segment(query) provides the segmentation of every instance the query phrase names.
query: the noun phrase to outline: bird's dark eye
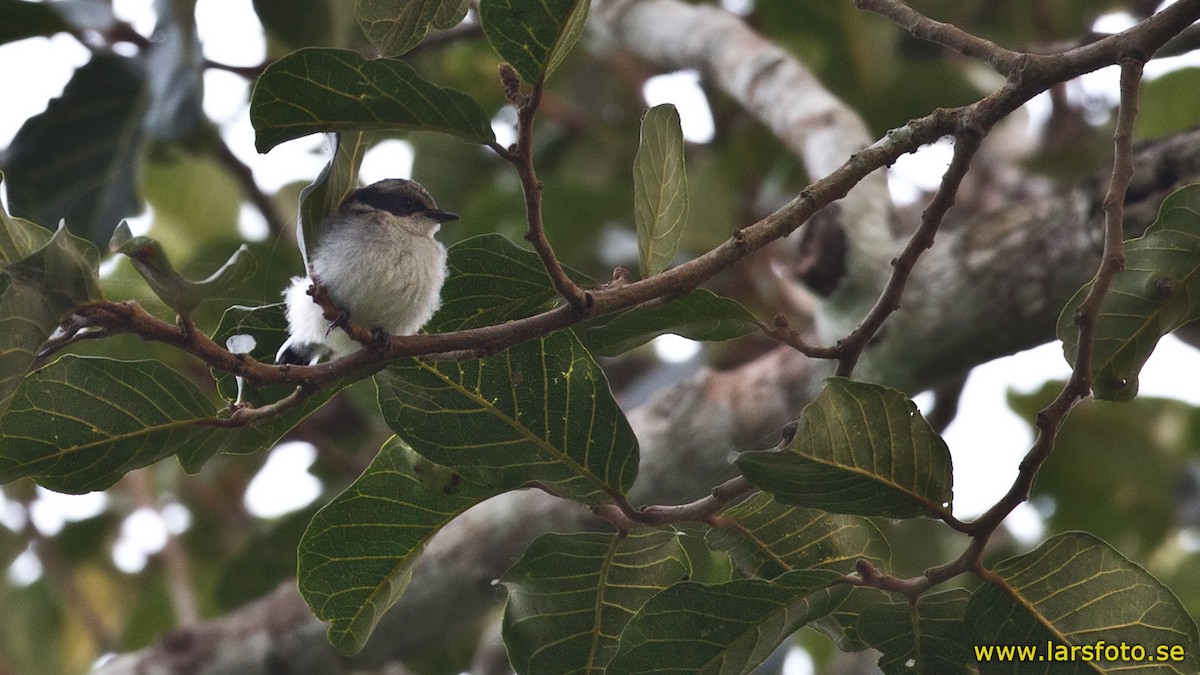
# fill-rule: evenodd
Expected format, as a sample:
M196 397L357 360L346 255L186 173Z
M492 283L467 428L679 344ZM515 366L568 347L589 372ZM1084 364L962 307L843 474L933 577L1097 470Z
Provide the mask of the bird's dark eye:
M424 204L410 195L401 194L391 190L384 190L374 186L369 186L358 191L354 196L354 200L380 210L386 211L398 216L407 216L427 208Z

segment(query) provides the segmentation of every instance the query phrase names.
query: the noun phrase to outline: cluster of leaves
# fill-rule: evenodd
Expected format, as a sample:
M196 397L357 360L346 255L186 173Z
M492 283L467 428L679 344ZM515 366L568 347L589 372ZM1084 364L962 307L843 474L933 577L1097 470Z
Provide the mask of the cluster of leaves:
M892 559L881 521L927 517L951 521L952 467L947 446L902 393L876 385L834 377L803 413L795 435L775 450L742 453L735 465L758 492L700 523L540 537L501 580L510 594L502 628L511 663L518 672L749 672L802 626L814 625L847 649L878 648L884 672L971 673L979 644L1085 645L1094 643L1183 646L1185 657L1166 666L1185 673L1200 670L1200 634L1172 591L1108 544L1087 533L1065 533L990 568L977 588L943 590L896 603L870 586ZM635 308L548 334L484 358L465 361L400 360L373 376L380 415L393 433L357 481L313 516L298 546L299 588L340 650L361 650L384 612L403 594L412 564L430 538L467 509L503 492L534 486L586 506L625 505L639 466L637 442L593 354L618 355L668 331L707 341L737 337L758 329L755 317L738 303L700 289L655 307ZM335 383L282 414L239 426L219 425L226 403L240 396L232 374L215 373L221 404L182 373L160 361L65 355L41 367L38 350L73 309L101 299L96 249L85 240L1 213L0 322L7 328L0 393L0 482L30 477L53 490L83 492L109 487L130 471L173 455L192 473L219 453L247 454L266 449L350 382ZM251 101L259 150L315 132L342 133L326 173L304 194L302 241L352 184L365 132L429 131L487 146L495 144L489 116L476 98L427 80L400 57L432 30L457 25L468 8L465 1L404 3L400 9L360 2L363 32L383 56L369 60L352 50L305 47L276 61L260 76ZM1130 248L1130 262L1099 315L1093 377L1098 398L1126 398L1136 391L1137 372L1160 337L1199 314L1191 287L1200 265L1200 189L1187 188L1168 199L1156 224ZM464 330L528 317L560 304L539 257L494 234L463 240L449 250L450 277L430 332ZM682 138L675 109L662 105L645 114L632 177L642 276L659 274L674 260L690 210ZM483 1L479 17L489 44L527 86L540 87L571 51L586 19L587 0ZM241 252L211 278L195 283L175 272L159 242L118 229L109 246L129 257L159 300L186 320L201 299L222 294L249 273ZM282 343L286 322L278 305L228 308L212 336L218 344L248 334L261 355ZM254 406L281 399L291 387L250 390L245 400ZM1069 354L1077 348L1071 303L1059 325Z

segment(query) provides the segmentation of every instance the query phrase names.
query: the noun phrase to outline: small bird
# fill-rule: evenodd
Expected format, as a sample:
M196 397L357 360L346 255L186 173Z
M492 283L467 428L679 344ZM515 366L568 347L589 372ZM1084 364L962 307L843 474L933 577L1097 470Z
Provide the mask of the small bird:
M340 328L325 319L322 308L311 297L308 290L315 282L326 290L330 299L358 325L391 335L409 335L417 332L440 306L440 293L446 274L446 250L435 238L441 223L458 219L459 215L438 209L434 200L421 184L405 179L386 179L351 192L333 214L326 218L318 228L318 240L311 254L311 277L294 277L284 294L290 334L276 354L276 364L314 364L326 356L337 358L357 351L362 346Z

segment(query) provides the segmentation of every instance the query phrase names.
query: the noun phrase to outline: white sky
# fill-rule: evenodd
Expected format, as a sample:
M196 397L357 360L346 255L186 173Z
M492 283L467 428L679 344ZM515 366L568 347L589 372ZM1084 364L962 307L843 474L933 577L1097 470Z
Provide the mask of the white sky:
M963 518L981 513L1007 489L1032 438L1028 425L1008 410L1004 397L1010 388L1023 392L1035 390L1048 379L1065 377L1069 371L1057 343L978 367L973 372L965 390L959 416L944 435L955 456L956 512ZM226 72L210 71L205 77L207 114L221 125L221 133L235 154L254 169L255 177L267 192L294 181L313 179L324 165L321 139L312 137L286 143L264 156L255 152L246 101L249 87L244 79ZM89 53L70 37L60 36L0 46L0 89L22 95L8 97L0 108L0 148L8 144L24 119L41 111L49 99L59 94L74 68L85 62ZM302 507L316 498L320 484L306 471L315 456L311 445L287 444L275 449L247 493L247 508L263 517L274 517ZM197 23L209 58L232 65L253 65L262 61L266 45L249 0L198 0ZM1141 375L1141 395L1175 398L1200 406L1200 390L1189 385L1200 371L1200 354L1167 337ZM141 511L129 517L113 555L124 570L136 571L161 547L167 533L185 530L189 519L183 506L167 504L159 515ZM690 141L704 143L714 134L711 114L692 70L650 78L644 92L648 106L669 101L679 106L685 135ZM52 535L65 521L91 517L106 508L104 495L67 496L41 491L31 514L0 496L0 525L18 531L26 517L32 517L40 530ZM915 188L932 189L949 159L949 145L936 144L898 162L893 172L893 195L900 200L915 198ZM412 147L401 141L391 141L374 150L365 160L362 174L367 183L388 176L409 176L412 164ZM114 9L146 34L151 29L153 0L114 0ZM1116 73L1108 68L1081 79L1081 94L1116 99ZM654 342L664 361L694 357L697 347L672 335ZM23 555L9 570L10 580L29 582L40 573L35 556ZM1040 521L1021 511L1012 518L1019 533L1035 534ZM246 234L262 232L261 218L251 209L245 208ZM1035 102L1027 109L1034 125L1046 114L1044 102ZM1151 63L1146 72L1157 76L1180 61ZM724 0L728 9L745 12L753 0ZM1105 30L1123 29L1123 18L1105 18ZM502 112L496 122L499 133L505 133L511 117Z

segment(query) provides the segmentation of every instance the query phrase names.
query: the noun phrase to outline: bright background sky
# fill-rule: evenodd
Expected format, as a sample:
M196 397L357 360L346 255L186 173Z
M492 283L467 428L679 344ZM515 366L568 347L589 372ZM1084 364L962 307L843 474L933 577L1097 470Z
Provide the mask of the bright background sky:
M1004 399L1010 389L1027 394L1049 379L1063 379L1070 373L1059 344L1054 343L977 367L968 380L957 419L944 435L955 457L956 512L961 518L979 514L1001 496L1015 477L1018 463L1032 441L1029 425L1010 412ZM314 179L324 164L320 139L313 137L285 143L264 156L255 152L247 108L248 82L226 71L210 70L205 75L205 111L219 126L232 151L253 169L256 180L268 193L289 182ZM43 110L48 100L60 94L74 68L86 62L89 53L72 38L62 35L0 46L0 90L13 92L0 107L0 148L7 145L25 119ZM273 451L245 497L248 510L264 518L276 517L309 504L319 493L320 485L307 471L316 451L304 443L285 443ZM197 21L207 57L220 63L250 66L263 62L266 43L249 0L198 0ZM191 516L183 505L167 504L159 510L142 509L127 518L112 554L119 568L136 573L164 544L169 533L185 531ZM1140 375L1140 395L1173 398L1200 406L1200 388L1193 386L1200 367L1199 353L1168 336ZM0 497L0 525L19 532L28 517L46 535L54 535L66 521L90 518L105 509L108 499L101 493L70 497L41 490L30 510ZM685 138L698 144L709 141L715 129L695 72L687 71L649 79L644 90L647 106L670 101L680 109ZM890 172L893 197L901 202L915 200L918 189L933 190L951 156L951 145L943 141L899 160ZM367 183L386 177L406 177L411 171L412 149L403 141L389 141L369 153L361 173ZM1073 95L1116 101L1118 76L1114 66L1084 77L1070 87ZM147 36L153 29L153 0L113 0L115 12ZM694 359L700 348L684 338L664 335L654 345L665 361ZM1016 536L1032 542L1041 535L1040 517L1027 505L1013 514L1008 524ZM7 570L10 581L29 584L41 574L37 558L27 551ZM245 207L242 228L247 237L260 238L267 234L260 215ZM1132 25L1129 15L1108 15L1097 22L1095 29L1112 33ZM1025 107L1030 125L1043 124L1049 108L1043 95ZM1149 63L1146 76L1153 77L1197 59L1173 58ZM797 652L789 663L789 674L812 672L806 655ZM731 11L746 11L754 0L723 0ZM502 141L512 137L511 124L497 120L497 132ZM918 404L928 405L929 396L918 396Z

